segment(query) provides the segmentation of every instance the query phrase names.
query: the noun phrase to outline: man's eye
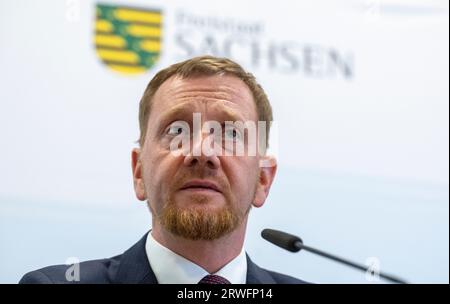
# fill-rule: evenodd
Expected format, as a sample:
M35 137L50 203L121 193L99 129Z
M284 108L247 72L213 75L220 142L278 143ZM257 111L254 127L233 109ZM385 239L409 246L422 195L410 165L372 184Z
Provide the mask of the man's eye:
M180 125L171 125L167 130L167 134L170 135L178 135L186 133L187 131L185 127Z
M241 135L238 130L237 130L233 128L226 128L224 132L224 138L227 140L239 140L241 139Z

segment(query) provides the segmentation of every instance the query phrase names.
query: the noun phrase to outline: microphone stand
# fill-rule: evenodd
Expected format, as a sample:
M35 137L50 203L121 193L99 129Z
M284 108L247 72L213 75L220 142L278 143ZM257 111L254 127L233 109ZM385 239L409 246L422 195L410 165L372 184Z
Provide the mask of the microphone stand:
M297 252L302 249L304 250L338 262L357 269L365 272L369 271L374 272L364 265L359 264L343 258L330 254L320 250L304 245L302 240L298 237L281 231L270 229L264 229L261 233L262 237L268 241L282 248L292 252ZM404 284L408 283L404 280L389 274L384 273L380 271L376 273L382 278L394 283Z

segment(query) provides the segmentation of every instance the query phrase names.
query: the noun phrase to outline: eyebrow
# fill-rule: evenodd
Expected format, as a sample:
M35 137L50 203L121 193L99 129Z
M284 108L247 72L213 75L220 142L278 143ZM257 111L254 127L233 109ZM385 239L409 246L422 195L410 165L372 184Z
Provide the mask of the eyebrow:
M176 105L167 111L162 114L160 119L160 123L164 123L171 119L173 117L184 115L188 112L189 112L189 107L187 107L184 105Z
M193 111L191 106L184 104L180 104L182 105L177 105L173 107L167 111L162 114L160 120L160 124L164 124L166 123L173 117L185 115L188 113L190 114L195 113L197 112ZM231 109L222 107L221 109L220 107L220 114L218 115L222 115L226 117L226 121L244 121L244 120L241 115L237 112Z

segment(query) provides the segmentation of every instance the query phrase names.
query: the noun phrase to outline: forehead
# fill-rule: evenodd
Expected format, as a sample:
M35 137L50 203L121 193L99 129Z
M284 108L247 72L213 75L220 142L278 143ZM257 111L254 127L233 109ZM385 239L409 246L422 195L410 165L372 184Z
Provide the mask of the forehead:
M214 76L201 76L190 78L181 78L177 76L171 77L162 84L154 95L151 116L164 114L172 109L179 108L184 108L188 111L195 112L204 112L212 114L231 113L237 113L242 119L249 120L257 120L257 115L256 106L251 92L247 85L240 79L234 76L224 75L216 75Z

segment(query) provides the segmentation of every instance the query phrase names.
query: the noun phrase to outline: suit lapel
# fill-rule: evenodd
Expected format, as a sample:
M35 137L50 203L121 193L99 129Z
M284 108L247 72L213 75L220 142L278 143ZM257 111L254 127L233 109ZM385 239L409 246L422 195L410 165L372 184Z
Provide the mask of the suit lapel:
M247 276L246 283L249 284L274 284L276 283L272 277L269 273L269 272L261 268L251 261L251 260L248 255L246 255L247 259Z
M116 282L126 284L158 284L157 280L150 266L145 249L145 245L147 237L147 232L141 240L123 254L120 261L120 265L116 277Z

